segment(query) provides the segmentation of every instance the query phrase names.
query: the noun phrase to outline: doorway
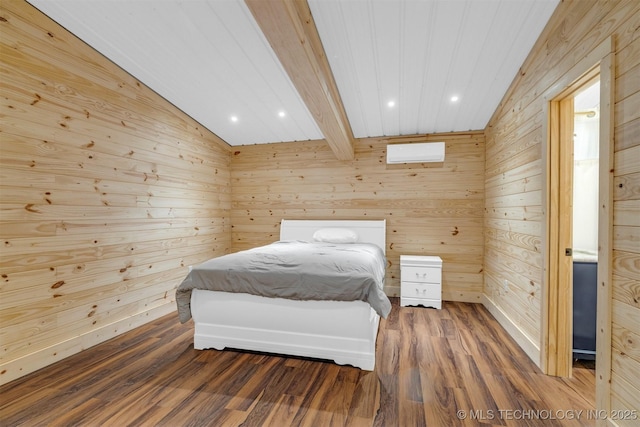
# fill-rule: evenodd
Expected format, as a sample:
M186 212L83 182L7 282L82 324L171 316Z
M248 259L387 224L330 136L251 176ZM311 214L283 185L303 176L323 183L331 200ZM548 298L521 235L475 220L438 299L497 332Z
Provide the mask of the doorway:
M594 142L592 132L578 139L577 129L581 135L584 120L589 115L599 116L599 66L594 68L575 81L551 101L549 107L549 196L551 200L549 211L548 247L549 255L549 338L547 374L570 377L574 358L574 248L583 253L587 248L597 257L598 189L599 169L596 164L595 175L589 174L590 184L582 179L585 172L575 161L587 157L598 158L598 137ZM596 287L593 291L593 306L590 313L594 317L587 320L595 322ZM590 205L588 214L576 211L580 205ZM595 342L596 323L589 333ZM579 304L578 313L583 308ZM579 242L580 249L574 246ZM591 166L589 172L595 172ZM595 359L595 347L593 353Z
M599 143L597 235L597 293L596 372L596 407L607 407L610 387L609 381L611 373L611 271L613 223L613 164L614 48L612 39L607 39L563 75L544 95L546 111L544 126L547 136L547 144L543 145L543 161L545 165L545 199L544 266L543 289L544 296L541 353L541 367L546 374L567 377L571 376L573 357L573 225L573 189L575 110L575 97L599 80ZM571 141L562 145L561 141Z

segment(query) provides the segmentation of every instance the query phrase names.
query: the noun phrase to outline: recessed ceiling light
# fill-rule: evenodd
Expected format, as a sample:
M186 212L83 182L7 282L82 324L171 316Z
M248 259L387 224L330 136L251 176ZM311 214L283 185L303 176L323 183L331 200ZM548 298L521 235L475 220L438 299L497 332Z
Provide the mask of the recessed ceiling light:
M459 99L460 98L456 95L455 95L450 98L451 102L457 102Z
M395 101L393 100L391 100L387 102L387 106L390 108L394 107L395 105Z
M234 115L235 116L231 116L230 119L231 121L235 123L236 122L238 121L238 117Z
M278 116L282 118L286 116L286 113L283 111L279 111L278 114Z

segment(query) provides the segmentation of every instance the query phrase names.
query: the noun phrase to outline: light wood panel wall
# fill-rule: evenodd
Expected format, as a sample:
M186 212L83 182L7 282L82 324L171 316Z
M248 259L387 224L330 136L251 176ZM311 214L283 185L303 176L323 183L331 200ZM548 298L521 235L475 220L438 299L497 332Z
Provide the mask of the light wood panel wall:
M187 266L230 250L230 148L208 131L25 2L4 0L0 6L2 123L0 138L0 234L2 238L0 300L0 381L4 383L174 310L174 290L186 274Z
M544 204L541 189L543 166L541 156L546 139L543 129L545 101L540 95L549 91L564 74L608 37L613 36L616 48L615 56L614 161L614 214L612 263L613 281L612 322L611 409L640 410L640 387L637 380L640 376L640 251L640 99L640 5L636 0L607 2L575 1L561 2L540 39L526 61L500 106L494 114L486 130L486 143L485 292L488 305L530 342L539 345L542 338L541 281L543 277L541 253L543 223L542 208ZM619 425L632 425L633 421L620 420ZM508 280L508 291L504 290L504 279Z
M387 219L387 256L389 264L385 290L389 296L399 296L399 254L438 255L443 259L443 297L448 300L479 302L482 293L484 174L484 136L482 132L430 136L429 141L446 141L446 160L441 164L386 165L386 143L421 141L424 137L386 139L362 139L356 141L354 161L338 161L325 141L316 141L235 147L232 157L232 246L235 251L278 240L280 219Z

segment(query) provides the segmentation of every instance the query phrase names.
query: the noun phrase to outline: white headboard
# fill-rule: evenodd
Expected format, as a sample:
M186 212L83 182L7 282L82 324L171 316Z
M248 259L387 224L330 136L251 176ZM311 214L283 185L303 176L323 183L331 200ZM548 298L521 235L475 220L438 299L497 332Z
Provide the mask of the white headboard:
M359 242L377 244L386 254L386 220L287 220L283 219L281 222L280 235L280 240L294 240L313 241L313 235L318 229L327 228L349 228L357 233Z

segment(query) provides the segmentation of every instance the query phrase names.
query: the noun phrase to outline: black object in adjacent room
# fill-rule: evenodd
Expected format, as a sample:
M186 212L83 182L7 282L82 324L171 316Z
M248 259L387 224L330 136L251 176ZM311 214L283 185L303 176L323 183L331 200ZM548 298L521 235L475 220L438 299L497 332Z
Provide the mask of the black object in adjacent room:
M573 261L573 359L595 360L596 341L597 281L597 262L589 262Z

